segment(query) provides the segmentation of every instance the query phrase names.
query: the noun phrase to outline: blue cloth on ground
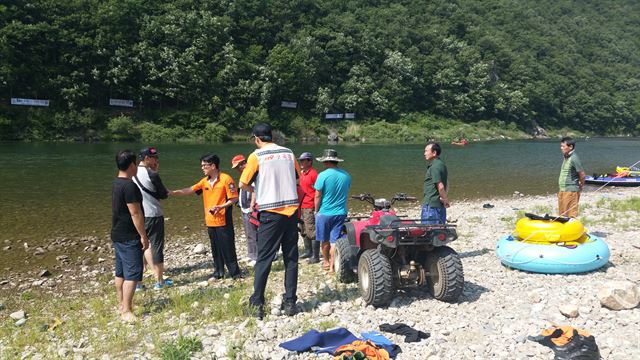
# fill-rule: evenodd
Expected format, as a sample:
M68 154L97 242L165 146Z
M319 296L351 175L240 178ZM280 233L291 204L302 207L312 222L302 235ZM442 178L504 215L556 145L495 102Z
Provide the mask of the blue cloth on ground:
M319 332L313 329L299 337L279 344L280 347L292 351L304 352L312 350L318 353L328 353L333 354L338 347L352 342L359 339L345 328L339 328L323 332Z
M395 345L389 339L382 334L376 331L373 331L369 332L361 332L361 337L362 335L363 340L370 340L376 344L377 345Z
M395 344L389 339L379 332L375 331L369 332L361 332L361 337L362 335L363 340L371 340L375 344L386 350L391 358L395 358L402 350L399 346Z

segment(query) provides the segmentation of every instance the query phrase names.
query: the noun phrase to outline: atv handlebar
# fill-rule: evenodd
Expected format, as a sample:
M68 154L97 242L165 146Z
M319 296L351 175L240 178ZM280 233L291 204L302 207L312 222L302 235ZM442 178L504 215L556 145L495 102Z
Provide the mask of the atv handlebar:
M404 193L396 193L392 198L390 203L391 205L397 201L415 201L417 197L408 196ZM356 195L352 195L351 197L352 199L356 199L361 201L365 201L373 205L374 205L375 201L374 197L370 194L366 193L361 193L363 194Z

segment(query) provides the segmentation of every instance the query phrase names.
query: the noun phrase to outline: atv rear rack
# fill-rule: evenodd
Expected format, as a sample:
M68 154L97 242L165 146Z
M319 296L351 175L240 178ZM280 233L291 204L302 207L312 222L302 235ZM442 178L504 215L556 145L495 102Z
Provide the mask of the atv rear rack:
M442 246L457 239L456 225L444 224L422 224L420 219L399 219L391 221L389 224L381 225L370 225L365 228L376 234L372 240L379 242L397 240L397 246L412 246L425 245Z

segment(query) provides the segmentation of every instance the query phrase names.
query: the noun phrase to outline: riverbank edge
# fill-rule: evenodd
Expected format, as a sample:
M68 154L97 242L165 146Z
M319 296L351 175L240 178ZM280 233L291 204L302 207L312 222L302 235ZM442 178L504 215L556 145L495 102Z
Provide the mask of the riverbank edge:
M597 133L565 127L555 128L491 119L467 121L424 113L402 114L397 120L392 121L376 118L353 120L329 121L317 117L294 113L278 119L260 118L252 121L270 122L278 132L279 137L292 141L323 141L329 137L349 142L386 143L400 142L422 143L427 140L448 141L463 138L477 141L507 139L553 138L563 136L583 137L588 136L630 136L626 134ZM151 118L134 113L107 112L92 110L52 116L37 116L30 120L26 119L19 128L6 128L0 140L11 141L108 142L113 141L134 141L160 143L207 143L246 142L250 129L231 128L206 116L188 112L168 113L159 118ZM52 117L66 119L64 127L58 129L56 123L48 123Z

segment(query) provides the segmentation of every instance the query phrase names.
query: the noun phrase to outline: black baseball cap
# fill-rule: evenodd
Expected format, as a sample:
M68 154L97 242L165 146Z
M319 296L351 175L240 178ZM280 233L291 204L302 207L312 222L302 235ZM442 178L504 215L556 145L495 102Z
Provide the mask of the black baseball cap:
M139 155L140 159L144 159L146 157L157 157L159 153L158 152L156 147L148 147L141 150Z
M263 141L271 141L272 139L272 129L270 125L265 123L259 123L255 125L254 125L252 129L252 135L259 138Z

